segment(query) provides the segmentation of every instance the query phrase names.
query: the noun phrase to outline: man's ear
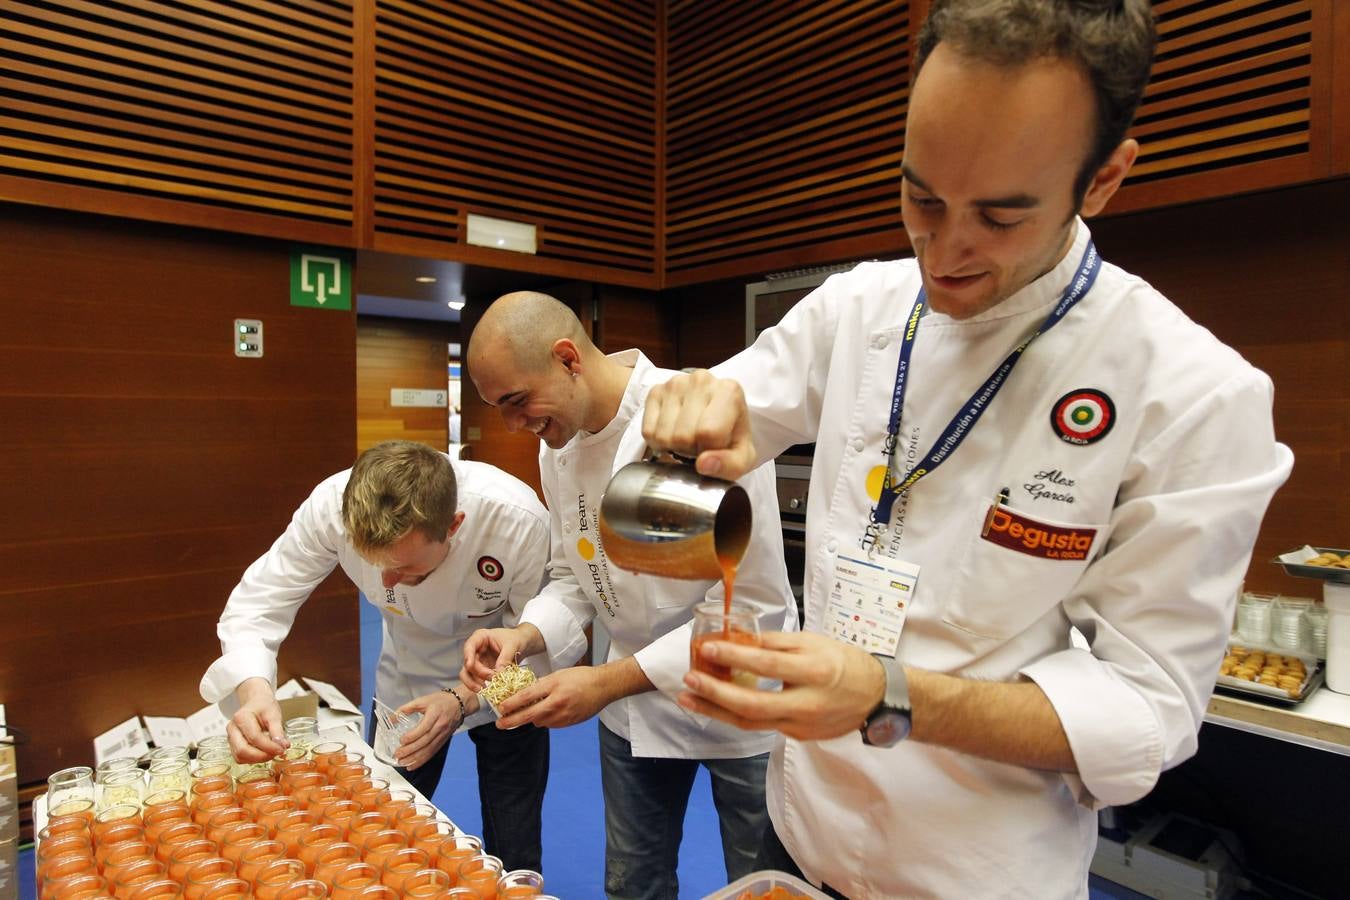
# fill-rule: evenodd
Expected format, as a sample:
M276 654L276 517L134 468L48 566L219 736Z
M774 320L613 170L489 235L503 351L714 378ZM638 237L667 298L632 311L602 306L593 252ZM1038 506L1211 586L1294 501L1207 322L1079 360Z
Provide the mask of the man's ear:
M553 343L551 350L553 357L560 362L568 373L574 375L579 374L581 370L581 354L575 343L569 338L560 338Z
M1086 218L1098 215L1120 186L1138 156L1139 148L1138 142L1132 138L1121 142L1094 175L1086 191L1080 209L1080 215Z
M465 519L465 513L461 510L456 512L446 536L447 541L451 539L456 533L463 523Z

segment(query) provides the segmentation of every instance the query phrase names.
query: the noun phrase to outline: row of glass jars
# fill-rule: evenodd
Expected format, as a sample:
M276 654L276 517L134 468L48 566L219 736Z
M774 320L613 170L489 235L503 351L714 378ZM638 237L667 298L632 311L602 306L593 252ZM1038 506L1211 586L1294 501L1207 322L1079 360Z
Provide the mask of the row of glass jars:
M183 896L191 900L223 900L234 897L289 900L302 897L440 897L519 898L542 895L543 877L526 870L503 872L500 860L485 854L477 838L463 834L410 791L394 791L341 742L293 745L284 758L253 766L216 762L212 745L204 742L184 790L163 779L172 762L187 762L185 748L167 748L151 758L151 774L142 778L145 795L133 798L132 783L141 770L114 760L96 772L63 770L50 779L49 823L40 836L38 855L40 900L113 896L125 900ZM98 786L97 798L82 785L89 780Z

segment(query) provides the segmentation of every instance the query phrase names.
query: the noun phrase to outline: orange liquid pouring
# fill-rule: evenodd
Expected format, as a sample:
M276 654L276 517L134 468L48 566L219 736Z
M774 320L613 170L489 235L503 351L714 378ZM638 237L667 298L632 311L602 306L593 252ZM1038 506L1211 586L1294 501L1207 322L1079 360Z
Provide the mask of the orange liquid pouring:
M738 561L734 559L719 554L718 561L723 573L724 595L724 614L723 637L729 639L730 630L726 622L730 618L735 580L738 569Z

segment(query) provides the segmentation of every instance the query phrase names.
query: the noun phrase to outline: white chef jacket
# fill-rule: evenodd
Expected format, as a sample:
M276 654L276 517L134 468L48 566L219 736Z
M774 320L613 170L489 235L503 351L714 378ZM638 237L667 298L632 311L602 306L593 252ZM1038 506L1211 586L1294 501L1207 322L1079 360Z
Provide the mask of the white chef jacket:
M667 579L629 573L610 566L597 530L600 501L612 475L625 465L642 459L647 448L641 434L641 408L651 387L679 373L657 368L636 349L608 357L633 370L616 416L599 433L579 433L560 450L540 446L541 482L550 513L552 549L548 583L520 617L540 630L555 668L573 663L585 649L584 627L598 616L610 637L609 662L633 656L656 690L626 697L607 705L599 715L605 726L631 742L633 756L693 759L741 758L770 751L777 741L773 732L748 732L684 710L674 702L688 670L693 607L706 600L724 601L721 581ZM759 609L761 630L797 630L796 607L785 568L773 466L762 466L739 481L750 497L753 519L751 539L734 584L734 599Z
M475 629L516 624L523 605L537 592L544 576L548 550L547 512L531 488L498 468L481 462L451 460L456 479L458 510L466 514L443 563L419 585L384 588L381 568L365 561L354 549L342 522L342 499L351 469L331 476L316 487L270 550L248 568L231 594L217 626L223 654L208 668L199 689L206 702L219 702L228 715L237 707L233 694L239 683L252 676L267 678L275 687L278 648L289 632L301 605L338 564L383 616L383 640L376 681L377 697L395 707L455 683L463 662L462 643ZM486 704L460 727L472 727L494 719Z
M962 445L900 500L874 551L922 566L896 655L906 665L981 680L1035 680L1053 704L1071 745L1079 774L1033 771L910 741L886 750L864 746L857 734L815 743L787 739L774 753L767 786L770 815L789 852L809 876L854 897L1087 897L1087 871L1096 841L1095 807L1136 801L1150 790L1161 772L1192 755L1258 528L1269 499L1290 472L1293 454L1273 438L1271 381L1141 280L1104 263L1094 287L1061 322L1034 342ZM879 481L902 332L922 282L914 260L865 264L831 278L746 350L716 370L745 386L757 451L766 459L792 444L816 441L807 516L806 629L821 632L835 553L859 550ZM931 311L919 324L895 456L897 481L945 434L947 423L1012 349L1041 325L1075 272L1090 236L1080 220L1073 245L1059 265L991 310L962 321ZM1086 560L1071 561L1006 549L981 536L991 501L1001 488L1010 490L1005 512L1093 538ZM1114 425L1095 441L1077 445L1060 438L1053 420L1062 397L1086 389L1107 396ZM1081 632L1091 650L1072 646L1070 625Z

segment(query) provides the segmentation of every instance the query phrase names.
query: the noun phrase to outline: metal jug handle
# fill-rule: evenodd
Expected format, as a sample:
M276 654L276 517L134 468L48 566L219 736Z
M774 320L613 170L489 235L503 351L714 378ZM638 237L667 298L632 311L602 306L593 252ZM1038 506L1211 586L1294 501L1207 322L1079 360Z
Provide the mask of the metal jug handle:
M696 457L690 457L668 450L654 451L651 447L646 446L642 461L671 465L683 465L694 468Z

